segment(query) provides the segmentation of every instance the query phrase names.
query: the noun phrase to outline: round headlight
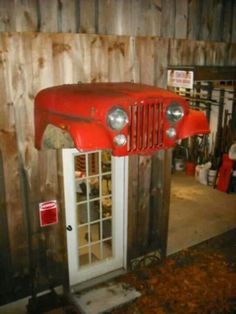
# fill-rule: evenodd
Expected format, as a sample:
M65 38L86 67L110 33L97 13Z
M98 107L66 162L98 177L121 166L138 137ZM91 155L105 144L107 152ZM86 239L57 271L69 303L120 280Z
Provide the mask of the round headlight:
M117 107L118 108L114 108L108 113L107 120L109 127L114 130L119 130L123 129L128 122L128 116L126 112L122 109Z
M176 132L175 128L170 128L166 130L166 133L169 138L175 138L176 136Z
M127 139L126 139L125 135L121 134L119 134L114 137L114 141L117 146L123 146L127 143Z
M172 122L176 122L180 120L181 120L184 115L184 112L183 107L176 103L172 103L167 107L166 114L168 120Z

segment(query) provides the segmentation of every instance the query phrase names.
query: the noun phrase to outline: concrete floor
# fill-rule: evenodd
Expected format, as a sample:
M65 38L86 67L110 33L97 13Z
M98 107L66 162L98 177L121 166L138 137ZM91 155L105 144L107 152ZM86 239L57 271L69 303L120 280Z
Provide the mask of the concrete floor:
M167 253L169 255L194 245L230 230L236 227L236 193L232 194L225 193L212 188L213 187L203 185L196 181L194 177L187 176L182 172L177 172L172 176L171 187L171 197L169 223L169 231Z

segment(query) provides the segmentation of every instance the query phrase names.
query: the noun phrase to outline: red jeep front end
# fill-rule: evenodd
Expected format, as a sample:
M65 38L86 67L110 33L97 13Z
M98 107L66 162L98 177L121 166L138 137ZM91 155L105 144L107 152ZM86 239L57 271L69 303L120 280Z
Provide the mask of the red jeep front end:
M57 86L45 89L39 92L35 100L35 145L39 150L43 147L61 148L66 147L75 147L80 151L85 152L100 149L112 150L113 156L124 156L136 154L150 154L157 150L173 147L177 140L197 134L209 133L209 127L204 113L190 109L186 100L177 94L151 86L132 83L93 83L89 84L74 84Z

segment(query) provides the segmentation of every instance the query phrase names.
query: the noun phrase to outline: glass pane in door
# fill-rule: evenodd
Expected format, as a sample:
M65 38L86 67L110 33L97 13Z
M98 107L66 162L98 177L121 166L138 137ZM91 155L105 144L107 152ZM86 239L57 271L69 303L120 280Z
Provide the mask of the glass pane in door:
M74 174L75 185L77 216L78 251L78 259L79 267L82 267L94 264L102 260L111 258L113 257L112 236L112 178L111 153L106 151L100 151L84 154L76 154L74 158L74 162L75 176Z

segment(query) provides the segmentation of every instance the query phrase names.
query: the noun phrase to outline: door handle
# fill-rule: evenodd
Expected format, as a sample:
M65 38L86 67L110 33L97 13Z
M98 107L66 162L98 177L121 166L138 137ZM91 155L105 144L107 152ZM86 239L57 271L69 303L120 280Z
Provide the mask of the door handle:
M65 228L69 231L72 231L72 227L73 226L69 225Z

